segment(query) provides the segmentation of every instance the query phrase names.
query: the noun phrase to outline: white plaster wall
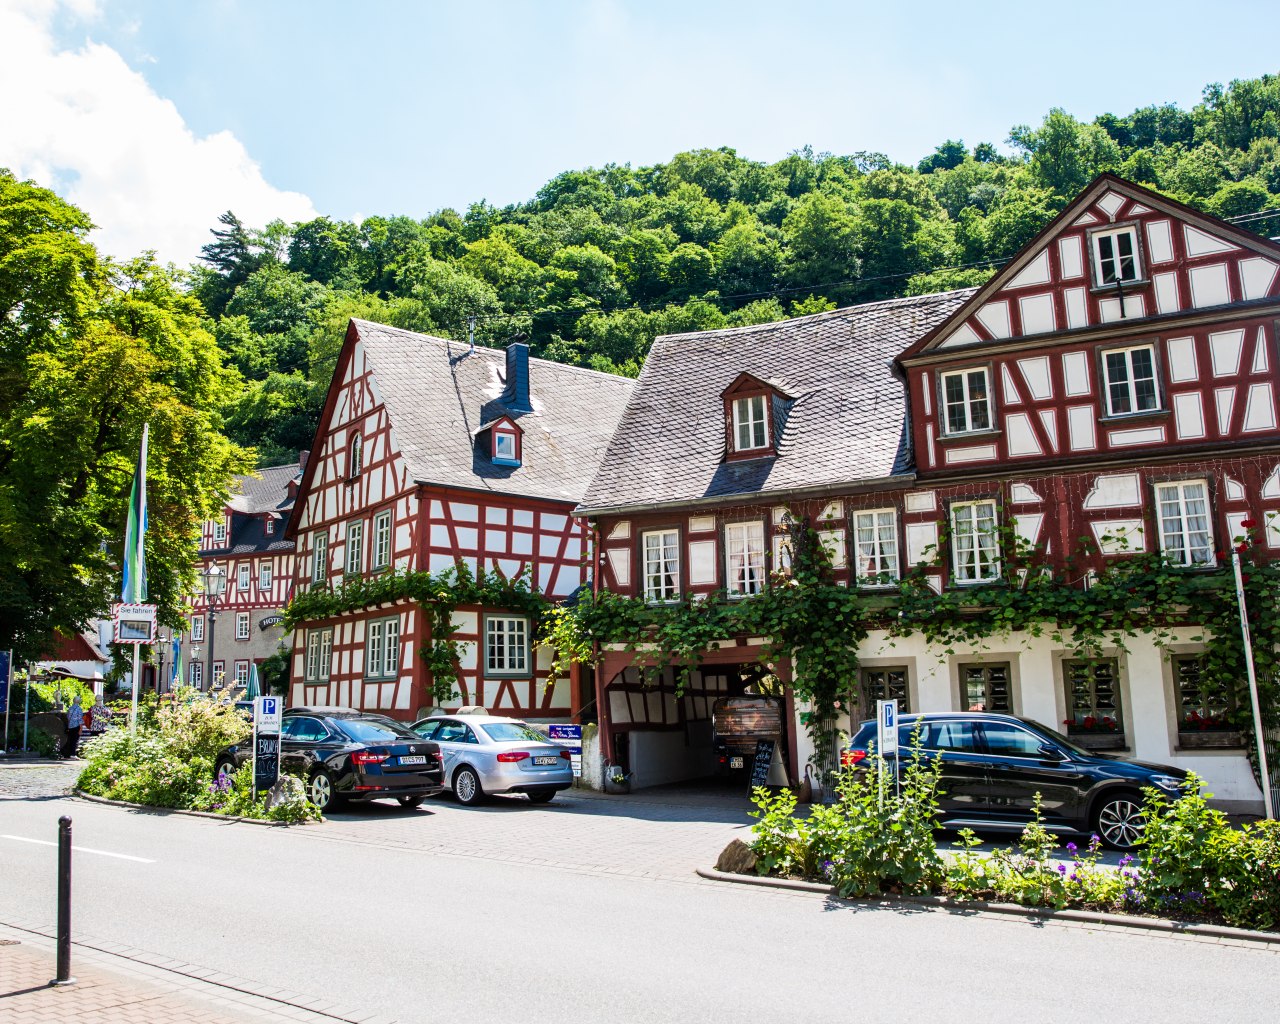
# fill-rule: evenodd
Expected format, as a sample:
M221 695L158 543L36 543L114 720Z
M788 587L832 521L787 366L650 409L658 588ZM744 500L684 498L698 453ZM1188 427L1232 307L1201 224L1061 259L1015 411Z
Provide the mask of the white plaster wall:
M647 731L635 730L630 733L630 761L633 789L656 786L663 784L707 777L713 774L715 766L710 721L687 723L688 737L684 731Z
M1050 637L1021 634L992 638L980 645L957 645L951 654L926 644L921 635L891 638L882 631L873 632L861 647L860 658L865 664L899 664L907 666L913 712L964 710L960 705L959 665L975 661L1010 662L1015 712L1059 730L1066 715L1066 695L1060 662L1075 655ZM1262 796L1243 752L1177 749L1176 712L1167 656L1148 636L1127 639L1128 651L1106 650L1106 656L1118 659L1122 688L1122 710L1129 749L1123 752L1125 758L1171 765L1196 772L1217 801L1232 810L1262 810ZM807 734L797 718L796 727L801 766L814 756ZM1174 642L1193 649L1196 629L1174 630Z

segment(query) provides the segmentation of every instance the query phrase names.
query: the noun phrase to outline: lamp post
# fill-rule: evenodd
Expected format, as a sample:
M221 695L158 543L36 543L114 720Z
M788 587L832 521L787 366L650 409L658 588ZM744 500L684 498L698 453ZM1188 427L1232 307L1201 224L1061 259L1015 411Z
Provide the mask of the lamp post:
M208 643L209 653L210 691L216 686L214 653L216 608L219 598L224 594L228 575L218 564L212 563L202 575L209 611L209 624Z

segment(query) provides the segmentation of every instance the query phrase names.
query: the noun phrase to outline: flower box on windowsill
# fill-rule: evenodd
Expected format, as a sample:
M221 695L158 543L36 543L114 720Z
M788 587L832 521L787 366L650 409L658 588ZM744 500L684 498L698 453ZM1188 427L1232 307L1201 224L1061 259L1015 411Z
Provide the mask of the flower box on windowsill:
M1075 743L1088 750L1107 751L1123 750L1127 749L1124 735L1120 733L1073 733L1069 733L1069 738Z
M1191 749L1202 748L1220 749L1225 748L1235 748L1244 746L1242 735L1238 730L1226 729L1207 729L1205 730L1179 731L1178 736L1178 747Z

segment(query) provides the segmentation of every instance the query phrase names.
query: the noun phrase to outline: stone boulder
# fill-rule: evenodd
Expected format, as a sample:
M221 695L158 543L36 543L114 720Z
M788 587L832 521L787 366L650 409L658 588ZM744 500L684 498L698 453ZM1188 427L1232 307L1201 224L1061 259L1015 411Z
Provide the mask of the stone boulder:
M739 839L735 839L724 849L715 865L715 869L726 873L743 874L754 874L756 869L757 857L748 845Z

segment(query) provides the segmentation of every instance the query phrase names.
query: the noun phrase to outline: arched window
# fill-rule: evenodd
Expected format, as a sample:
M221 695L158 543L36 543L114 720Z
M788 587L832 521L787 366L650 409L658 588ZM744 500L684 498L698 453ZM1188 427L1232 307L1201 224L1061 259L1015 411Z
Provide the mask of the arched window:
M361 473L363 466L363 444L362 437L358 434L354 434L350 443L349 462L348 464L349 468L348 477L353 479Z

